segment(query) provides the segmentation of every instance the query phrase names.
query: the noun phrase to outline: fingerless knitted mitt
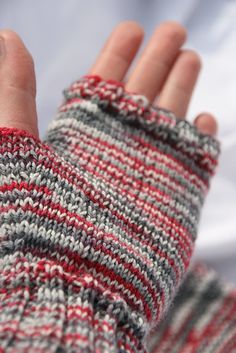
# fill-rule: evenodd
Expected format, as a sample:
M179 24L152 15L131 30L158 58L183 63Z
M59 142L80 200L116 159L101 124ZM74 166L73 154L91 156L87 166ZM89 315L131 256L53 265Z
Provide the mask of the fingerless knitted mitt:
M0 340L1 352L60 352L146 352L146 339L151 330L162 320L174 297L188 267L194 244L200 212L209 184L209 180L215 169L219 150L218 144L213 138L200 134L195 127L185 121L177 120L171 113L151 107L144 97L127 93L122 86L114 82L105 82L97 77L84 77L65 91L65 101L49 129L44 143L21 130L0 128Z

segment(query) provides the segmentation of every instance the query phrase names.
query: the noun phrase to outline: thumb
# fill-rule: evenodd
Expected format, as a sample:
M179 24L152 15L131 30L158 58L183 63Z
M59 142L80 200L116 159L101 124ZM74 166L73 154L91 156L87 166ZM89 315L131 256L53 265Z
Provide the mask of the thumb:
M39 135L38 130L36 106L35 95L36 97L36 84L34 66L33 60L30 54L27 50L22 41L16 33L10 30L2 30L0 33L0 127L6 127L22 129L32 134L37 138Z

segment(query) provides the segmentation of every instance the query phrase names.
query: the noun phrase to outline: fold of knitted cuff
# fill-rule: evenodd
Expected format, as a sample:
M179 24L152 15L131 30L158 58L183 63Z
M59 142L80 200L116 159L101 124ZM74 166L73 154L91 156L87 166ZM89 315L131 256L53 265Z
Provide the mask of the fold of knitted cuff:
M69 88L64 91L64 95L66 100L60 109L60 112L76 109L81 100L88 100L97 105L105 112L114 116L123 122L131 125L135 127L140 127L148 133L152 134L165 143L166 142L178 151L183 153L201 165L202 167L207 168L210 173L214 173L220 150L220 146L218 140L212 136L201 133L196 127L187 121L178 119L173 113L153 106L145 96L127 92L122 84L109 80L105 81L97 76L85 76L73 83Z

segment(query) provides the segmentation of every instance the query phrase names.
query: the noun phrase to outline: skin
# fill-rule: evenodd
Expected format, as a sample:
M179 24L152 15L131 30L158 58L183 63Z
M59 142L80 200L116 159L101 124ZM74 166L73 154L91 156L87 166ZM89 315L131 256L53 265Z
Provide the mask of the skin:
M201 62L197 53L191 50L181 49L186 40L186 30L180 24L173 22L166 22L158 26L138 59L127 79L126 74L142 42L144 34L142 27L137 23L129 21L120 23L111 34L88 74L98 75L105 79L109 79L124 82L127 91L145 95L153 104L172 111L180 118L185 117L201 67ZM36 96L36 83L33 59L29 52L20 38L16 33L10 30L1 30L0 35L0 127L13 127L22 129L39 137L35 96ZM214 136L217 131L217 124L215 119L210 113L200 113L194 123L200 131Z

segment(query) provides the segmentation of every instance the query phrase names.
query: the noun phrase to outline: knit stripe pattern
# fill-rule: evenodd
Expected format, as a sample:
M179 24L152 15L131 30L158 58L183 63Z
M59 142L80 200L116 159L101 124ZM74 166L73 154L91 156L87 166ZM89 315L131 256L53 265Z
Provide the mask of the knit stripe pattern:
M168 314L162 321L149 335L148 344L148 351L152 353L232 353L236 352L236 289L230 284L223 281L215 271L200 263L196 263L188 273L176 296L174 301L169 309Z
M219 144L214 138L202 134L188 122L179 120L171 113L151 106L145 97L126 92L123 86L113 81L104 81L95 76L87 76L77 81L64 91L65 99L43 142L20 130L1 128L0 133L0 294L0 339L2 352L112 352L147 352L146 339L148 334L161 320L167 311L188 268L195 241L200 213L209 185L210 178L214 174L219 153Z

